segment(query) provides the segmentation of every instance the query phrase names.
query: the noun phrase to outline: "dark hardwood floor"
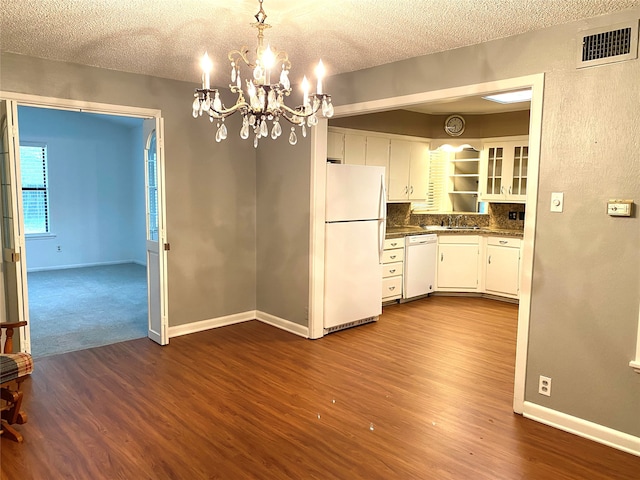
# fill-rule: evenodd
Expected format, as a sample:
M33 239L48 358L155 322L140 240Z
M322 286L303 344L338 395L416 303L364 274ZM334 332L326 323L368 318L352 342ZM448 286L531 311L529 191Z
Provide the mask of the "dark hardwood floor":
M168 347L160 347L144 339L38 359L33 376L24 385L29 423L18 427L26 439L22 445L1 438L2 479L388 479L582 479L639 479L640 458L537 423L512 413L517 306L486 299L435 297L386 308L378 323L336 333L312 342L255 321L172 339Z

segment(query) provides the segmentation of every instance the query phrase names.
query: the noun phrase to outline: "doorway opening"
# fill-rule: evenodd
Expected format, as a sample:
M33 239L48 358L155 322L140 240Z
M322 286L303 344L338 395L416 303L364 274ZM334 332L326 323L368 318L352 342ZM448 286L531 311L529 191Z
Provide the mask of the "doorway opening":
M13 259L3 264L2 315L8 321L27 320L28 324L20 332L20 348L36 357L97 346L146 336L160 344L168 343L166 293L166 248L159 248L166 238L164 227L164 170L162 136L163 123L158 111L101 104L80 105L75 101L5 93L1 94L3 120L2 223L3 257ZM21 146L41 145L45 154L38 178L44 178L44 191L41 199L30 197L33 178L29 176L29 159L25 156L23 172L20 158Z
M25 233L29 316L32 356L38 357L147 337L147 288L145 246L144 152L143 119L72 111L18 106L21 172ZM43 186L46 196L34 199L27 187L38 184ZM27 154L35 144L41 154L34 160Z
M421 105L440 102L445 103L465 98L530 88L532 92L529 117L529 142L528 186L526 194L527 208L524 225L520 282L520 295L518 313L513 408L516 413L523 413L530 309L536 214L544 78L544 73L529 76L451 88L340 106L335 108L334 119L364 114L409 108ZM310 320L309 329L311 338L319 338L323 336L323 308L322 301L324 277L323 270L324 255L322 250L324 243L324 233L323 229L326 176L325 164L327 157L327 131L328 123L323 121L323 131L315 134L312 159L311 180L315 193L312 204L311 246L312 250L310 308Z

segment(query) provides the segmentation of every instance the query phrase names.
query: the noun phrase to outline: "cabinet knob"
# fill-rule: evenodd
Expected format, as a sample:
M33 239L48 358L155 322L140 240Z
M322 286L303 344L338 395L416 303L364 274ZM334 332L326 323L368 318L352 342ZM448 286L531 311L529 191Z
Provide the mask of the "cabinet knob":
M441 253L441 258L440 260L442 263L443 259L443 253Z
M488 260L488 264L491 264L491 255L489 255Z

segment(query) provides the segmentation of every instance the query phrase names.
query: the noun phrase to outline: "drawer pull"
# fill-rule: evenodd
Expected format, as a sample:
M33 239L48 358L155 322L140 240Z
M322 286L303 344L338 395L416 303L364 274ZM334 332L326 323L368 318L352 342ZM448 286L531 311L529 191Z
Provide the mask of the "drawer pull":
M396 242L392 243L391 242L391 246L395 247L396 246L399 244Z
M390 289L388 290L393 291L395 288L395 286L392 286L388 288Z
M394 255L390 256L391 259L395 259L397 256L398 255Z
M396 269L393 269L389 270L389 273L395 273L396 271Z
M503 245L508 243L508 241L504 240L500 240L499 243Z

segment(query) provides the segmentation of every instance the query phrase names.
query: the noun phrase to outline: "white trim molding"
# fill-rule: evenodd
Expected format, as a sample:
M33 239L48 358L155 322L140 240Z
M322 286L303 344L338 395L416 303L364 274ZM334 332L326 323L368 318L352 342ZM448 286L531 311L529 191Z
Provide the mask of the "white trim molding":
M633 436L589 421L560 412L526 401L525 400L523 416L527 418L576 435L614 448L636 456L640 456L640 437Z
M636 373L640 374L640 307L639 309L638 327L637 332L636 353L635 360L632 360L629 364L630 367L634 369Z
M200 332L216 328L242 323L247 321L256 320L288 332L305 338L309 338L309 330L307 327L261 311L253 310L239 313L177 326L169 327L168 332L169 338Z
M256 319L256 310L249 311L216 318L177 326L169 327L168 332L169 338L200 332L215 328L236 324Z
M256 319L262 322L286 331L293 334L306 338L309 338L309 328L307 327L273 315L260 311L256 311Z

